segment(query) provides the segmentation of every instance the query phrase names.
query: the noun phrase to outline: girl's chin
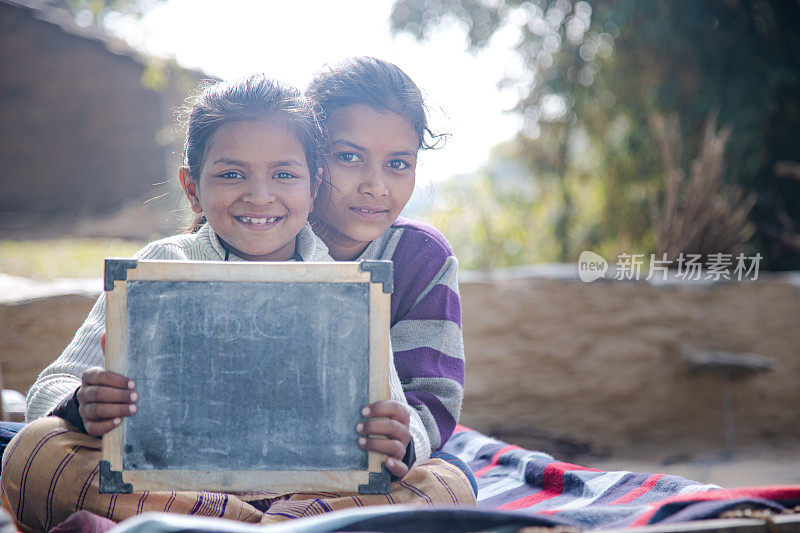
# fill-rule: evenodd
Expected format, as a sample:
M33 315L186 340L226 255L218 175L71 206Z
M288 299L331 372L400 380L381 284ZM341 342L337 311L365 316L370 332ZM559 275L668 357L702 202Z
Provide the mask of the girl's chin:
M378 238L389 228L390 224L384 224L375 227L365 228L361 227L356 231L349 233L350 239L355 242L364 243L368 243Z
M223 241L223 247L233 254L240 258L253 261L266 260L274 261L281 260L275 258L276 255L286 255L290 259L292 254L289 254L288 251L284 254L279 253L288 246L264 247L257 247L243 246L241 249L236 247L227 242Z

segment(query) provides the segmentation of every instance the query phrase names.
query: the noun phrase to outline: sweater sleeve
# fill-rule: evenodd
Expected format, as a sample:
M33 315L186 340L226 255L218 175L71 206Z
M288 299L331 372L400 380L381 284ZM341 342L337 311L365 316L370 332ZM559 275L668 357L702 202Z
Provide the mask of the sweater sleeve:
M104 291L99 297L84 322L79 328L72 340L57 359L43 370L29 390L26 399L26 420L30 422L49 414L67 397L73 394L80 385L83 372L93 366L105 366L105 361L100 341L105 330L106 310L106 296ZM181 257L180 247L157 243L149 244L134 255L138 259L172 259Z
M30 422L47 415L67 397L73 394L80 385L83 372L92 366L104 366L104 359L100 342L101 335L105 330L105 291L98 299L84 322L77 331L73 339L56 360L43 370L28 392L27 398L26 421Z
M414 461L408 465L410 467L417 463L421 463L429 459L431 451L431 445L427 429L420 416L418 410L411 406L408 401L405 394L397 372L393 354L390 366L390 379L391 399L403 404L409 415L409 430L411 434L411 442L413 447ZM394 351L390 349L390 354Z
M460 415L463 398L464 368L464 352L461 328L461 308L458 287L458 262L443 237L433 240L429 234L419 243L419 230L409 235L409 242L405 244L401 240L393 257L395 263L397 300L393 310L393 323L391 330L395 364L407 401L416 411L428 434L431 452L439 449L451 436Z

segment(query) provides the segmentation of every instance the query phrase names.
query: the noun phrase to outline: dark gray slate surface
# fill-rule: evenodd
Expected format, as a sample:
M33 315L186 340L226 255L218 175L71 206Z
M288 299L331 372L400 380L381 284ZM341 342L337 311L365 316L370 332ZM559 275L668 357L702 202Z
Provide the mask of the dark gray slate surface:
M123 462L125 470L366 470L368 454L357 447L356 424L362 420L360 409L368 403L369 285L361 283L308 283L129 281L128 286L128 376L137 383L139 412L127 420Z

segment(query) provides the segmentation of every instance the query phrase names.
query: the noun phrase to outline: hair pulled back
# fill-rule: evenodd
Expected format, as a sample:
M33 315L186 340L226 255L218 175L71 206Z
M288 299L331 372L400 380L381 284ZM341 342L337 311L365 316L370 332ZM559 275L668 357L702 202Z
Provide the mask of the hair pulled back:
M332 111L348 105L365 104L379 111L390 111L407 119L419 138L419 148L428 149L437 147L438 141L443 135L433 133L428 127L426 107L421 91L409 76L397 66L389 62L371 57L363 56L348 58L326 68L316 74L307 88L306 95L313 103L321 120L325 122Z
M231 123L267 119L281 121L296 137L303 147L307 164L312 178L316 175L320 165L320 147L321 131L319 122L312 106L299 90L261 74L231 81L207 82L202 85L190 108L183 109L186 134L184 146L184 163L192 180L198 182L211 137L223 126ZM199 215L188 231L195 232L205 223L204 215Z

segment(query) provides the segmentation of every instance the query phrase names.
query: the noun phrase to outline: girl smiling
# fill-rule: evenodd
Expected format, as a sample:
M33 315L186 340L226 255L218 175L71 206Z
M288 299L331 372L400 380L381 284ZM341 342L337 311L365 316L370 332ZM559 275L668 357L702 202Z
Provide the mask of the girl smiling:
M464 357L457 275L458 263L446 239L433 227L398 217L413 192L418 150L432 147L423 99L420 91L408 75L391 63L368 57L350 58L319 73L308 87L307 94L317 107L327 131L326 163L328 175L320 187L311 218L314 231L324 240L335 260L389 259L394 263L394 292L391 299L391 339L394 361L406 398L413 409L409 425L413 437L406 450L404 463L408 466L424 461L448 440L458 420L463 397ZM384 415L403 424L400 411ZM381 452L380 443L370 442L367 447ZM367 435L372 428L368 421L361 430Z
M277 493L151 492L112 495L99 493L98 466L102 436L121 424L124 417L137 414L136 383L104 369L105 296L104 292L62 355L42 372L27 395L27 424L11 442L2 459L2 492L17 520L29 529L48 531L77 510L87 510L118 521L147 510L213 516L249 522L273 522L350 507L391 503L432 504L474 503L474 496L464 474L444 461L433 460L409 471L402 460L410 436L407 404L396 374L391 378L392 400L364 407L365 422L351 430L364 432L360 445L387 454L386 466L403 479L392 483L389 495L360 495L325 493ZM263 76L255 76L234 82L223 82L207 87L195 101L188 120L184 165L178 178L197 218L192 232L149 243L135 255L139 259L230 261L330 261L324 242L314 235L307 222L317 192L320 132L316 115L298 90L281 85Z

